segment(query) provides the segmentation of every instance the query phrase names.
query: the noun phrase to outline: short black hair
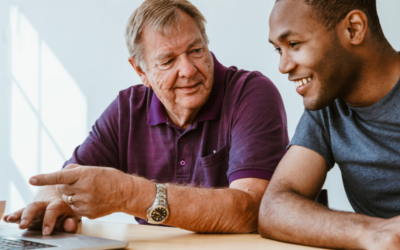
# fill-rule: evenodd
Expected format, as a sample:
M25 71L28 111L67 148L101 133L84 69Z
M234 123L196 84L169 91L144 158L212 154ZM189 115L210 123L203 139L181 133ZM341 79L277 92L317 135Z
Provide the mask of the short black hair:
M366 15L368 19L368 26L370 30L374 37L380 41L385 40L379 19L377 11L376 0L300 0L308 5L312 6L314 11L315 17L325 25L330 30L334 29L340 21L344 19L347 15L347 14L353 10L359 10L363 11Z

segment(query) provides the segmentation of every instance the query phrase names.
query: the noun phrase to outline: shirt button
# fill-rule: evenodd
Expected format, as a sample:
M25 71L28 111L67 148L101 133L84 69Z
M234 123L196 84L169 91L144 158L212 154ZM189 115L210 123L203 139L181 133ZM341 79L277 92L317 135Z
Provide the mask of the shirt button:
M180 142L184 143L182 142L185 142L185 138L181 138L180 141Z
M184 166L186 163L183 159L180 163L180 165Z

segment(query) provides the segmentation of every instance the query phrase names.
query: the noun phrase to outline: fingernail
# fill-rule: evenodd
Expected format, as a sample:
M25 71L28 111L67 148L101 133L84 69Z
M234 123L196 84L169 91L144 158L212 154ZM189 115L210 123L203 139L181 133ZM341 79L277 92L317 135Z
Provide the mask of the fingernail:
M20 226L27 226L27 221L26 220L22 220L20 223Z
M37 184L37 179L35 178L30 178L30 183L34 185Z
M45 227L43 230L43 235L49 235L50 234L50 230L49 227Z

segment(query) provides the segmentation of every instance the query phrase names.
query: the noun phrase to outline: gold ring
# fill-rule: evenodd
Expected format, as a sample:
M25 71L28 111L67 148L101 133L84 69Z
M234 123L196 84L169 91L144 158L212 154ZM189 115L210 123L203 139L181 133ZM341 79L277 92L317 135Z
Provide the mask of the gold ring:
M68 200L70 205L73 206L72 197L73 195L69 196L68 195Z

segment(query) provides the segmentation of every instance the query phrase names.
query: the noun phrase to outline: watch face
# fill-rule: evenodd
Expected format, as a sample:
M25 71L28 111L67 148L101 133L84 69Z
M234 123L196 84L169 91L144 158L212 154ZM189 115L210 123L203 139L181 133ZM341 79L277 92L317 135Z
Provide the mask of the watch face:
M151 213L151 217L154 221L159 222L165 220L168 214L167 210L164 208L160 207L156 207Z

